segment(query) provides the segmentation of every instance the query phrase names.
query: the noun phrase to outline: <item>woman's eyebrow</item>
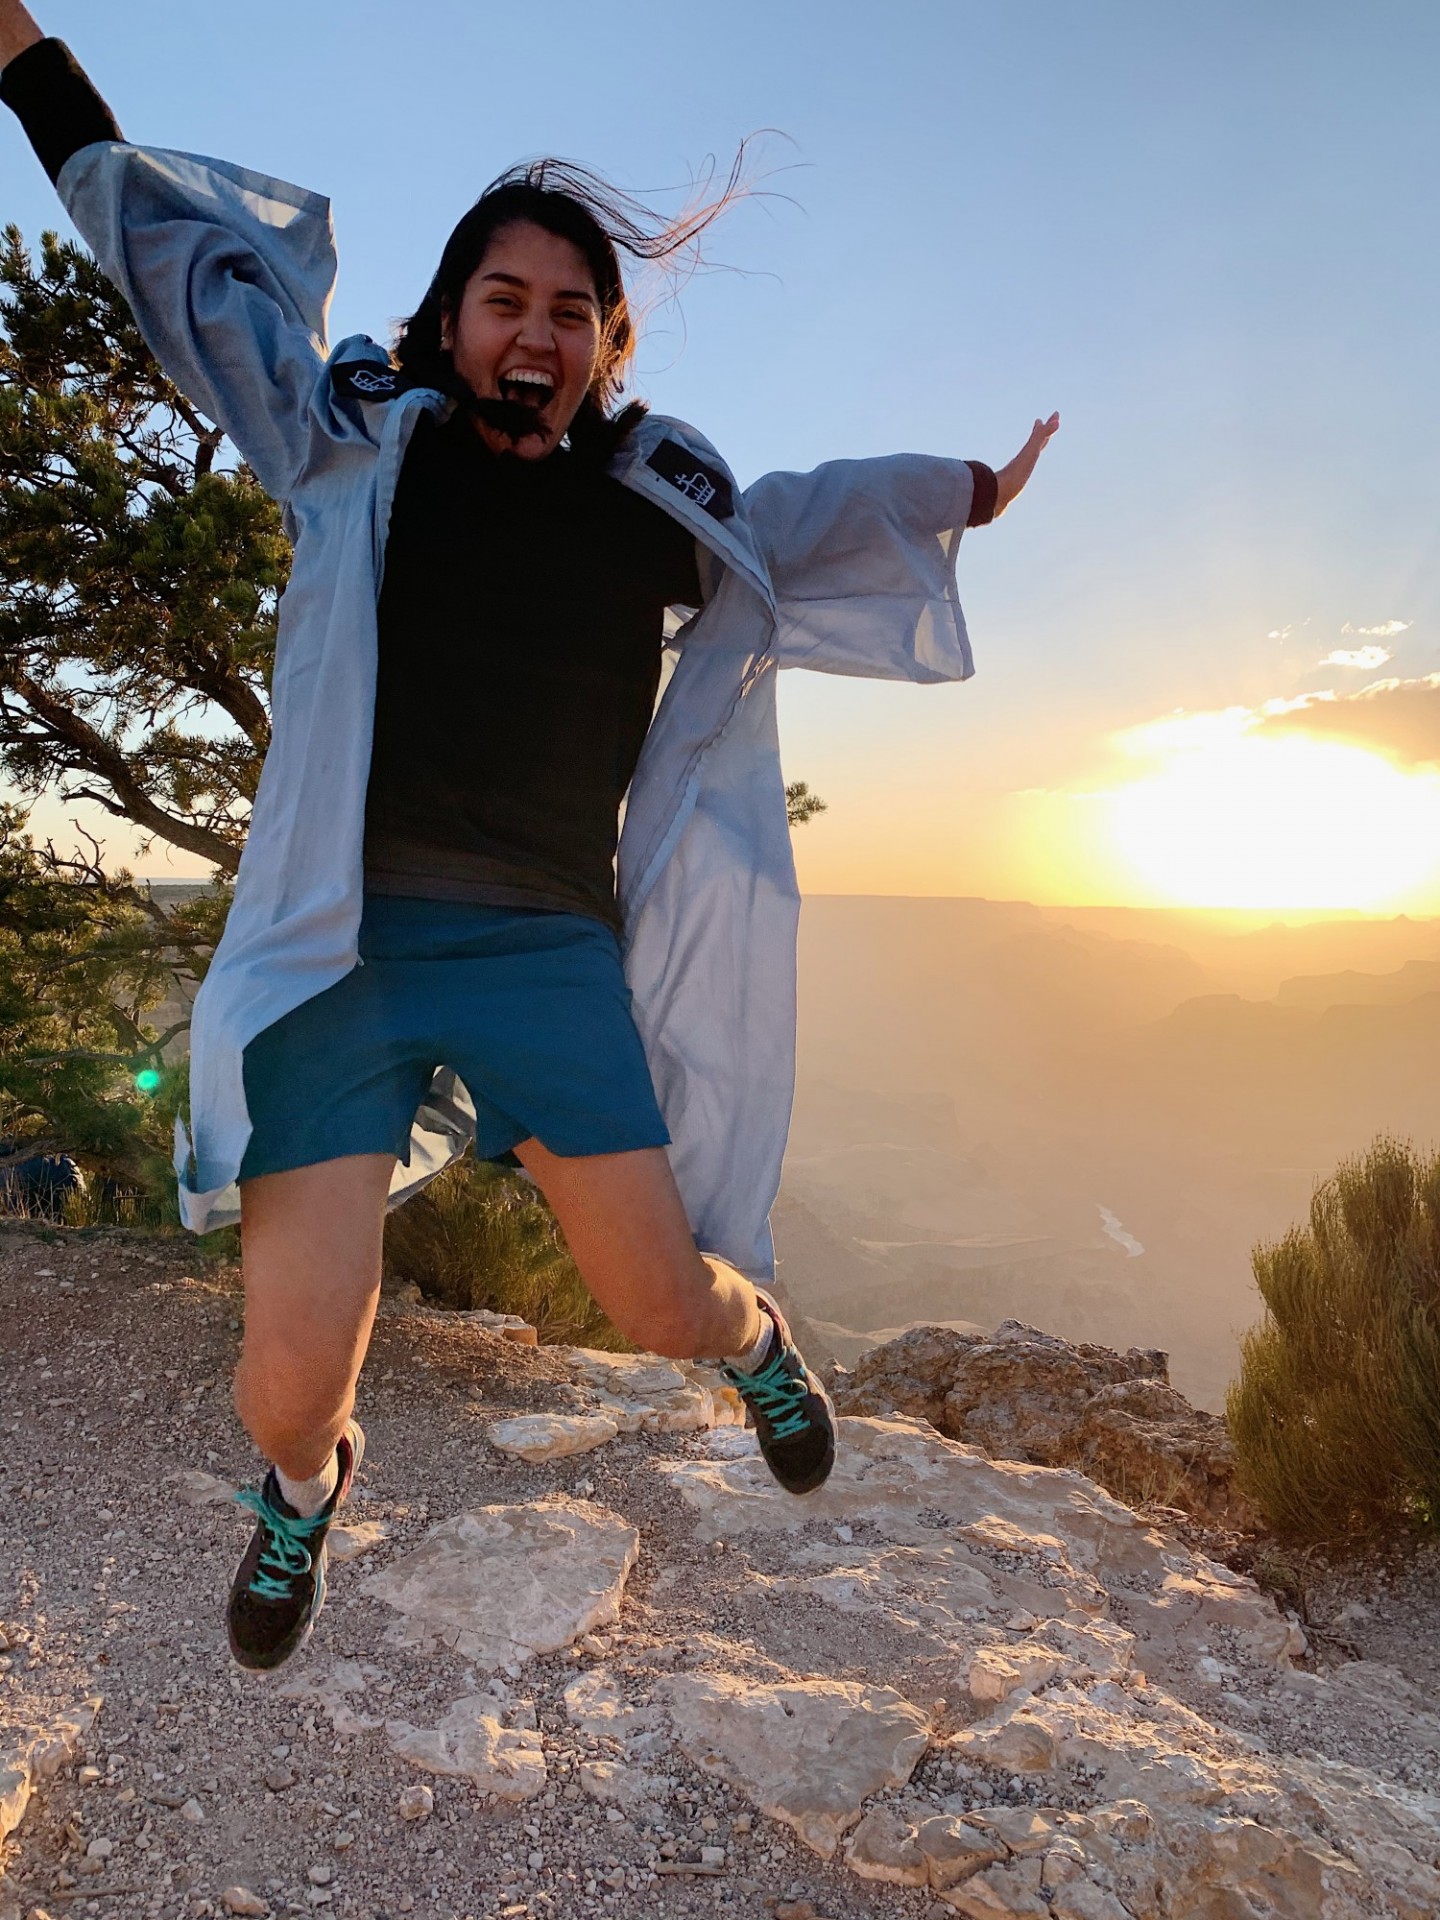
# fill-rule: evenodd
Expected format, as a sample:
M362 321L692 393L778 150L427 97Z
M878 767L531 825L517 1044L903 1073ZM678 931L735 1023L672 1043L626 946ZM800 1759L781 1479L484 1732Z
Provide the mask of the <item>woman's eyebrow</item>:
M482 275L484 281L495 281L524 290L528 290L529 284L523 277L497 270L493 270ZM554 297L559 299L582 300L594 306L598 304L593 293L584 289L558 289Z

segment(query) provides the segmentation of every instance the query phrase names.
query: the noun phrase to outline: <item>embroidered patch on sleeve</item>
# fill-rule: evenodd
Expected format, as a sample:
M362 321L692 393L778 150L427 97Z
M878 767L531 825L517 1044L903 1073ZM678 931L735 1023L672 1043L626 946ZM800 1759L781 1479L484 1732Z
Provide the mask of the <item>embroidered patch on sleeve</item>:
M708 466L673 440L665 438L649 456L646 464L676 489L717 519L727 519L734 514L734 500L731 482L725 474Z
M371 361L354 361L332 367L332 385L335 392L342 397L355 397L369 401L382 401L392 399L399 390L399 374L397 370Z

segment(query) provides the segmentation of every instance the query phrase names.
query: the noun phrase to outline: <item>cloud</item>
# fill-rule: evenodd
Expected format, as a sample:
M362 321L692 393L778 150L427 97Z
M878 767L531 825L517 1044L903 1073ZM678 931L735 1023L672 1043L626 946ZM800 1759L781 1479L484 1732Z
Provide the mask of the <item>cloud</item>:
M1206 749L1246 737L1301 734L1360 746L1408 766L1440 765L1440 677L1439 673L1421 678L1379 680L1355 692L1321 690L1289 698L1274 698L1253 707L1239 705L1219 710L1177 711L1123 730L1111 741L1130 759L1153 760Z
M1396 620L1391 620L1377 626L1357 627L1347 622L1341 628L1342 634L1366 637L1392 638L1410 628L1415 623Z
M1319 662L1319 666L1333 666L1374 671L1394 658L1391 650L1377 644L1372 645L1353 649L1334 649Z
M1292 701L1267 703L1256 715L1256 724L1268 733L1301 732L1318 737L1344 740L1376 751L1413 766L1440 763L1440 673L1415 679L1384 679L1349 695L1328 691Z

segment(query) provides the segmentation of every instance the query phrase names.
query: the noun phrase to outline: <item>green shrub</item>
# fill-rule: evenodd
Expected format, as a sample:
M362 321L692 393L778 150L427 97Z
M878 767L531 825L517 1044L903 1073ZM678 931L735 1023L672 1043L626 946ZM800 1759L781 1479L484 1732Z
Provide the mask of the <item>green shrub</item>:
M617 1350L629 1347L591 1298L566 1247L553 1215L536 1189L519 1176L467 1157L450 1168L387 1219L384 1262L387 1279L414 1282L424 1295L454 1309L482 1309L519 1315L537 1328L541 1340Z
M1226 1400L1240 1482L1276 1533L1296 1541L1334 1545L1428 1529L1440 1518L1440 1154L1424 1159L1405 1143L1380 1137L1366 1154L1344 1163L1314 1193L1308 1224L1254 1250L1254 1270L1267 1315L1242 1343L1241 1371Z

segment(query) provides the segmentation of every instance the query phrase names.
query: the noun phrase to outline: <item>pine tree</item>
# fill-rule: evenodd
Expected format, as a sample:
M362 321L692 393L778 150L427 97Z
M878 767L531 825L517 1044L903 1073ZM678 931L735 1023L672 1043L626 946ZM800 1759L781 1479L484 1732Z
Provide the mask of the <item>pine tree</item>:
M44 234L38 266L12 226L0 245L0 771L22 804L0 813L0 1129L11 1153L61 1146L86 1153L104 1170L132 1178L158 1151L159 1118L140 1090L165 1081L166 1039L148 1018L166 1000L188 1001L222 925L269 733L268 695L278 602L291 558L278 510L222 438L163 375L138 334L126 305L86 251ZM208 861L216 884L199 898L168 913L93 841L77 855L36 844L25 834L25 806L43 794L92 803L140 832L142 849L159 842Z

